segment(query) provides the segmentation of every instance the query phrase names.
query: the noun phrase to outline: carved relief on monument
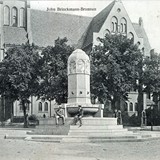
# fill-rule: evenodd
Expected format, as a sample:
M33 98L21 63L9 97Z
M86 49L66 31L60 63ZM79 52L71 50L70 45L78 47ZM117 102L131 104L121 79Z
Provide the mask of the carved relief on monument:
M84 73L85 69L85 62L81 59L80 58L77 62L77 72L80 73Z
M76 62L75 61L71 61L69 64L69 74L75 73L76 71Z
M90 74L90 61L88 60L86 60L85 67L85 73L86 73Z

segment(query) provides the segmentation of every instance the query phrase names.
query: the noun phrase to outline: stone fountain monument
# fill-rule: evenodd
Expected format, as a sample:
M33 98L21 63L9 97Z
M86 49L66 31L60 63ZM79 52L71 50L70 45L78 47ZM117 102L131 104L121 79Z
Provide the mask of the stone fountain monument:
M138 138L125 128L124 130L122 125L117 125L117 119L109 117L103 117L103 104L91 104L90 94L90 60L88 56L85 52L80 49L77 49L69 56L68 61L68 100L67 104L62 104L65 112L66 122L66 126L68 126L68 131L67 136L61 137L57 137L62 139L61 142L102 142L106 141L107 142L111 140L124 140L127 138L133 139L133 137ZM77 125L73 125L73 118L77 113L78 109L78 105L81 105L84 111L84 116L82 120L83 125L81 127ZM41 119L39 128L44 130L48 129L52 129L55 121L54 117L50 117L52 118ZM57 127L53 129L55 129L56 131Z
M90 61L89 57L85 52L80 49L76 49L69 57L68 60L68 101L66 105L65 106L66 113L66 117L72 117L77 113L78 109L78 105L81 105L84 111L84 116L88 117L103 117L103 104L91 104L91 100L90 85Z

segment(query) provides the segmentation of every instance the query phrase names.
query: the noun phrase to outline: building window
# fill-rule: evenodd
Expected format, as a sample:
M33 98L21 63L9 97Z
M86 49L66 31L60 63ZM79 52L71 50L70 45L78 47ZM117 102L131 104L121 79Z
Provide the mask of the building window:
M116 17L112 17L111 24L111 31L114 32L118 32L118 21Z
M133 104L134 103L130 102L129 109L129 111L133 111Z
M4 25L10 25L10 8L8 6L4 6Z
M135 106L135 111L138 111L138 103L136 101Z
M128 35L128 39L132 40L134 43L134 36L132 32L131 31Z
M139 46L142 44L138 41L137 44Z
M124 107L124 111L127 111L128 109L128 104L129 103L125 102Z
M12 25L13 27L17 27L18 25L18 11L16 7L13 7L12 10Z
M43 103L39 102L38 107L38 111L41 112L42 112L42 104Z
M26 110L29 111L29 103L25 103Z
M127 22L125 18L122 18L120 24L121 22L121 30L120 28L121 33L127 33Z
M25 12L24 8L21 8L20 11L20 27L24 27L25 25Z
M48 104L49 103L45 102L44 107L44 111L48 111Z
M122 11L121 10L119 7L117 10L118 13Z
M112 22L111 30L114 31L114 22Z
M29 103L25 103L26 112L27 111L29 111ZM23 107L21 101L19 105L20 107L20 111L23 111Z
M103 33L104 38L106 35L106 34L110 34L110 32L107 28Z
M24 111L23 110L21 102L19 105L20 109L20 111Z

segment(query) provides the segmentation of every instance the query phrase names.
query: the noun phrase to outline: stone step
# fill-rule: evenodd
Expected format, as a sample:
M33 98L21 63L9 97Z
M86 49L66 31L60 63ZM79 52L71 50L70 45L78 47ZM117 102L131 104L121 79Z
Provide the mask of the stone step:
M117 125L117 119L115 118L86 118L82 119L83 126L84 125L90 125L97 126L112 125Z
M85 130L102 130L107 129L105 130L113 129L111 130L118 129L123 129L123 126L121 125L113 125L99 126L84 125L83 124L80 128L79 125L71 125L70 128L70 130L78 130L76 129L80 130L78 129Z
M98 130L94 129L93 131L93 129L91 130L85 129L87 130L82 129L84 130L80 129L76 129L78 130L74 129L73 130L71 129L70 128L69 133L82 133L80 132L87 133L85 132L92 133L100 133L98 132L103 133L113 133L117 132L115 133L124 132L132 132L133 134L133 131L129 131L126 129L109 129L111 130L104 129Z
M143 139L144 138L134 135L136 136L130 135L130 136L128 135L124 136L126 135L122 136L124 135L120 135L118 136L99 137L71 137L73 136L64 137L61 142L65 142L70 143L70 142L75 143L73 142L83 143L98 142L113 142L116 141L114 142L122 141L120 142L131 141L139 141Z
M114 135L117 136L121 135L119 136L123 135L121 136L126 135L133 135L133 132L129 131L128 132L126 131L122 132L116 132L118 133L114 132L93 132L95 133L91 132L76 132L78 133L73 132L69 132L68 135L71 136L75 135L78 136L83 136L94 137L92 136L99 137L97 136L101 137L106 136L106 137Z
M85 117L83 118L82 119L83 125L92 125L97 126L102 125L100 126L109 125L117 125L117 119L115 118L103 118L89 117ZM51 125L53 124L54 126L55 122L55 118L42 118L44 119L39 119L39 125ZM70 125L73 123L73 119L75 118L66 118L66 124ZM62 119L60 119L59 124L63 123L62 122Z

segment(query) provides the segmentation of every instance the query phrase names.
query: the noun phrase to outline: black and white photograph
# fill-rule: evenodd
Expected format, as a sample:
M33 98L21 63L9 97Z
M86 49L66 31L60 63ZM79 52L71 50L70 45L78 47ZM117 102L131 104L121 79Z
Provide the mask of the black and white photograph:
M153 160L160 160L160 114L160 0L103 0L42 0L38 1L26 0L0 0L0 160Z

